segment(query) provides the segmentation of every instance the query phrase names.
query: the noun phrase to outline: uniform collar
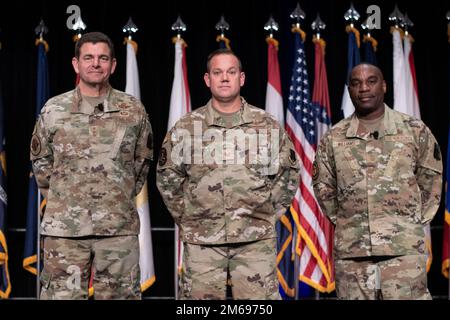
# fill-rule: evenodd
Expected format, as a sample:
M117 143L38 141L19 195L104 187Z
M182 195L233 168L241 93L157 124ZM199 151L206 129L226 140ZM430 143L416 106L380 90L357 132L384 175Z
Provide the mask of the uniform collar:
M212 105L212 99L210 99L206 106L206 113L205 120L208 126L215 126L226 127L226 126L223 120L220 116L215 110ZM253 119L250 108L248 104L243 97L240 97L241 101L241 107L239 112L240 114L233 123L232 126L237 126L248 123L252 123Z
M118 111L120 110L118 106L119 102L116 94L112 87L108 85L106 93L104 102L103 103L103 112L113 112ZM74 89L73 93L72 104L70 112L73 113L84 113L81 109L81 105L82 97L79 86L78 86Z
M382 132L380 132L379 137L382 137L386 135L393 135L397 133L396 117L394 112L388 105L384 104L385 111L384 112L383 126L384 128ZM355 111L350 120L350 125L346 133L346 138L352 138L356 137L364 139L368 138L369 133L365 131L358 131L359 126L360 122L356 115Z

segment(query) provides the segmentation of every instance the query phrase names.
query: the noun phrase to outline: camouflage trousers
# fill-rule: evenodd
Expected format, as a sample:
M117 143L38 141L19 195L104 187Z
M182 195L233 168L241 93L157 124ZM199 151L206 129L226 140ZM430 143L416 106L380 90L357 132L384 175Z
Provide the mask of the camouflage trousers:
M41 276L41 291L40 298L46 300L60 299L64 300L73 299L87 299L89 282L92 269L93 278L94 299L141 299L140 284L139 251L138 236L87 237L79 238L65 238L44 236L43 240L44 260L44 266Z
M408 255L382 259L371 259L368 256L367 259L341 260L335 260L336 284L336 291L338 299L357 300L375 300L379 299L388 300L415 300L419 299L428 300L432 298L427 288L426 259L426 255Z
M231 285L233 299L248 299L271 300L280 299L278 291L278 281L276 271L276 238L272 238L248 243L221 245L200 245L184 243L183 262L179 286L179 299L206 299L221 300L226 299L226 287L227 283Z

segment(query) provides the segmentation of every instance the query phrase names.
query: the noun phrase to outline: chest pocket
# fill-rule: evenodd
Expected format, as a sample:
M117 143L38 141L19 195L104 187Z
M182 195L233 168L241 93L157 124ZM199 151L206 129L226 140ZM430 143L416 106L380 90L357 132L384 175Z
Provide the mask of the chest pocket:
M359 149L361 148L360 144L361 142L357 140L353 140L351 141L333 141L333 145L334 155L336 165L336 169L345 175L350 175L354 177L358 177L362 176L361 170L361 166L358 161L365 156ZM361 151L365 152L365 148Z
M356 182L361 181L364 177L364 170L360 163L364 161L364 153L360 151L365 151L365 148L361 150L359 149L363 148L359 140L353 140L349 141L333 141L333 147L338 180L338 184L342 187L346 187L352 185Z
M119 154L119 150L121 150L121 147L125 137L125 135L127 131L127 127L124 125L119 125L115 133L110 152L109 156L112 160L116 160Z
M78 114L71 117L59 118L55 120L51 130L52 132L53 146L55 150L54 156L56 162L62 161L67 162L77 161L86 157L86 152L89 148L89 121L88 117L80 114Z
M132 116L122 117L123 110L119 112L113 112L104 114L100 120L100 137L100 141L107 150L108 157L112 160L116 161L117 160L126 162L134 160L135 147L139 129L136 125Z
M413 175L416 168L416 155L418 151L415 145L412 137L408 136L386 136L384 148L386 153L389 153L389 160L386 166L384 174L385 176L390 177L408 178Z

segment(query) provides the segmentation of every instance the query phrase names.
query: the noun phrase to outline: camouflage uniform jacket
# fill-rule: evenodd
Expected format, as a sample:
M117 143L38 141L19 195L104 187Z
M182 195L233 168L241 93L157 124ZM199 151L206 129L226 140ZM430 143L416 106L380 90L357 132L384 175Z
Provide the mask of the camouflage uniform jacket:
M442 178L442 165L440 149L429 128L421 121L393 110L385 105L385 110L383 124L385 129L375 138L361 126L355 114L341 121L325 134L321 141L315 158L313 174L313 184L316 196L324 212L335 225L335 256L339 258L425 254L425 250L423 225L432 220L439 206L441 194Z
M152 157L152 130L144 107L138 99L109 87L102 109L97 106L90 115L81 110L81 95L78 88L50 99L43 108L35 126L31 142L31 157L34 173L38 186L47 198L47 204L41 225L42 234L65 237L77 237L91 235L135 235L139 233L139 218L135 203L135 196L139 193L147 178L149 162Z
M185 242L197 244L221 244L245 242L276 237L275 225L277 218L276 213L290 206L299 182L299 162L291 141L283 129L272 116L260 109L248 104L242 99L242 107L227 129L223 119L214 110L210 101L204 106L186 115L176 123L166 136L160 154L157 171L157 186L166 205L180 229L180 238ZM276 150L279 157L269 157L274 161L280 160L277 165L266 171L260 158L254 162L250 161L248 155L253 152L247 143L244 148L238 144L230 146L226 144L213 144L220 140L227 141L226 136L234 134L241 138L248 135L255 137L266 131L270 137L259 147ZM223 161L206 161L205 152L217 147L221 150L232 150L233 155L245 155L245 161L239 162L229 154L225 151ZM193 146L186 146L188 158L194 161L176 160L179 146L178 140L180 135L184 136L183 140L192 138ZM201 147L196 149L196 144Z

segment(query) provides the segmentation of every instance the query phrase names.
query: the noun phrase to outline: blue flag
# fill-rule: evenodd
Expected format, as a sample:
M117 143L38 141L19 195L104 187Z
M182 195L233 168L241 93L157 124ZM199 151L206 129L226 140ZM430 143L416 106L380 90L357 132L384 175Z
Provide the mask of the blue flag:
M219 47L220 49L224 49L226 48L231 49L230 44L230 40L227 38L222 34L216 37L216 41L219 43Z
M348 76L353 68L355 66L360 63L360 54L358 44L358 40L356 34L353 32L349 32L348 41L348 52L347 63L348 61L347 68L347 77L346 81L348 84Z
M364 57L365 57L364 61L374 65L377 65L377 59L376 57L374 44L371 40L367 39L368 40L363 41L364 45Z
M294 258L295 256L293 243L295 243L293 240L295 224L289 210L276 222L277 240L277 275L279 282L279 291L282 299L287 300L293 299L295 296L295 271L294 273L295 263Z
M30 172L28 192L27 222L26 227L25 245L24 252L23 267L28 271L36 275L37 275L37 258L38 246L39 244L37 240L39 207L44 210L45 201L44 198L38 199L38 189L36 181L31 168L31 162L30 164ZM46 46L46 42L38 42L37 84L37 91L35 116L38 117L42 107L49 98L48 61L47 63Z
M11 289L8 267L8 252L6 238L6 213L7 205L6 182L6 169L5 150L4 146L5 142L4 129L4 115L2 99L2 93L0 87L0 298L8 298L10 293Z
M359 32L355 29L348 26L347 28L348 36L348 45L347 68L346 79L341 107L344 118L348 117L353 113L355 109L349 95L348 90L348 77L353 67L360 63L359 38Z

